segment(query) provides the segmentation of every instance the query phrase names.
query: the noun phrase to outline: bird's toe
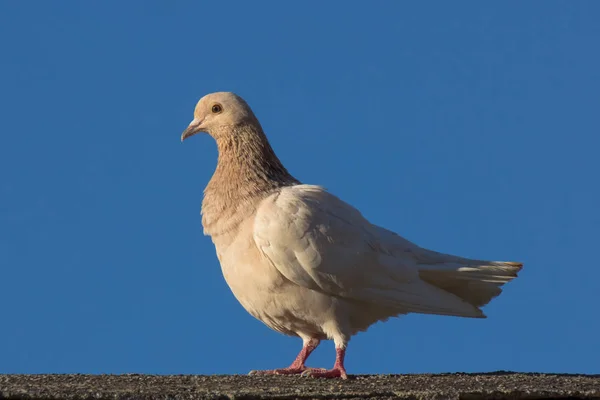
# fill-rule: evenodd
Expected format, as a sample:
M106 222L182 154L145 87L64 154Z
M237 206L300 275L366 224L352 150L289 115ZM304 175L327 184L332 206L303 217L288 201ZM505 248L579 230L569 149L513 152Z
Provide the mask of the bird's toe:
M337 367L329 370L312 368L314 369L307 369L306 371L302 372L301 376L319 378L335 378L348 379L348 375L344 369Z

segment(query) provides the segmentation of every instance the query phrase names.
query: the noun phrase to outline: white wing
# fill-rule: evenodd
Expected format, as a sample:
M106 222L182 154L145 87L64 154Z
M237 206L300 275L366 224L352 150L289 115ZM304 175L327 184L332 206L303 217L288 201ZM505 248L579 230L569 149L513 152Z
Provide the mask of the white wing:
M479 317L484 316L480 310L456 296L420 279L417 254L424 250L391 232L371 224L354 208L318 186L298 185L284 188L264 200L258 208L254 225L254 240L264 256L289 280L299 285L334 296L368 302L395 309L399 313L412 312Z

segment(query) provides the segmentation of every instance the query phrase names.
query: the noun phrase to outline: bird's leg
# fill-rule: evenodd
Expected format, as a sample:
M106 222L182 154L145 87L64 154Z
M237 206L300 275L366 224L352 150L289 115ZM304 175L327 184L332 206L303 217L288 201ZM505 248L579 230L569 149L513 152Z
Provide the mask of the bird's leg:
M305 366L306 360L311 353L316 349L320 342L318 339L311 338L304 341L302 349L290 366L285 368L270 370L256 370L250 371L249 375L277 375L300 374L306 371L310 371L312 369Z
M329 370L325 370L309 369L303 372L301 376L308 376L320 378L335 378L348 379L348 377L344 365L345 352L346 350L345 346L338 346L336 343L336 359L333 368Z

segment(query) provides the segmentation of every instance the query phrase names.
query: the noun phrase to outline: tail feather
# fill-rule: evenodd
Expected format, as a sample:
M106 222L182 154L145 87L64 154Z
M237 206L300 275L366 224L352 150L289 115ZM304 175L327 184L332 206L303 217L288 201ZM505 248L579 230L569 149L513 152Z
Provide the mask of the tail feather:
M435 286L459 297L476 307L484 306L501 293L503 285L515 278L523 265L517 262L487 261L460 259L445 263L419 264L419 276L425 281Z

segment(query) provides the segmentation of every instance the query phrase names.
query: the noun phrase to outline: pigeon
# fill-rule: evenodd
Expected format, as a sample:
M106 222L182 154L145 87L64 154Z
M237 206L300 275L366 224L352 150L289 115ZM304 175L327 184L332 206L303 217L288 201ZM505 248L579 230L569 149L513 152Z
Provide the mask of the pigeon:
M419 246L391 231L371 223L355 208L320 186L302 183L291 175L276 155L252 109L240 96L230 92L215 92L202 97L195 107L193 120L181 135L181 142L200 132L208 133L216 142L218 150L217 166L204 191L201 212L204 234L211 237L225 279L233 294L247 312L274 330L283 334L301 337L303 348L290 366L271 370L250 371L250 375L293 374L324 378L348 378L344 363L347 345L351 337L378 322L410 313L430 314L474 318L486 318L481 308L501 293L503 285L515 278L522 267L521 263L471 259L433 251ZM333 340L337 353L332 369L306 367L306 360L322 340Z

